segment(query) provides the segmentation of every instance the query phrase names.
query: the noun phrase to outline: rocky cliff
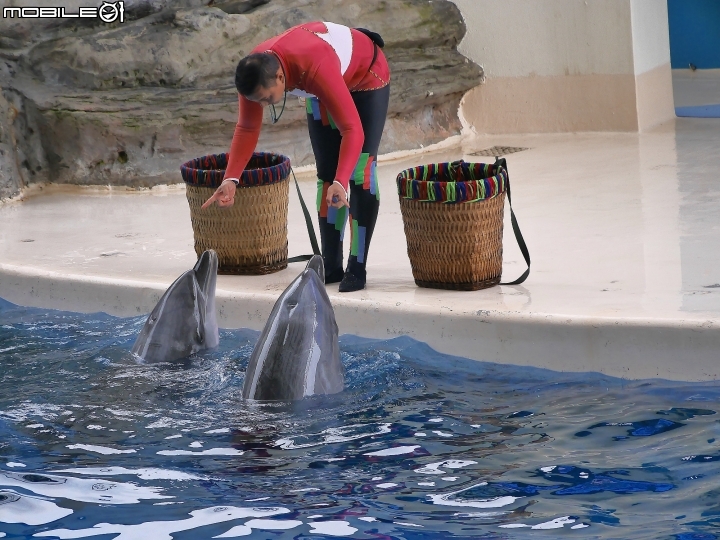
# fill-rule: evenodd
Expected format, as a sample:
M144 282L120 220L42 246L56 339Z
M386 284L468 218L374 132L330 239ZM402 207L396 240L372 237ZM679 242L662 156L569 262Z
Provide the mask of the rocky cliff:
M233 85L235 65L255 44L303 21L325 20L372 29L384 37L392 74L390 110L381 153L434 143L460 131L457 110L462 94L479 83L482 70L455 50L466 29L456 5L444 0L139 0L125 2L125 21L106 24L97 19L0 19L0 199L16 195L26 186L44 182L105 185L144 186L180 182L179 164L191 158L228 149L237 117L237 95ZM304 106L291 96L279 124L265 124L258 148L288 154L296 166L314 161L306 131ZM66 1L66 12L89 2Z

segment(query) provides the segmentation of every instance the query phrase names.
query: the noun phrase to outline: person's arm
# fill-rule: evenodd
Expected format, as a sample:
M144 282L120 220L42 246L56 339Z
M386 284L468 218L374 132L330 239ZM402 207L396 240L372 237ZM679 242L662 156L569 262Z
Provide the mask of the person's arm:
M259 103L253 102L239 94L239 115L229 153L228 162L222 183L211 197L201 207L206 208L216 201L220 207L232 206L234 202L235 189L239 180L257 145L261 128L263 109Z
M324 62L319 65L314 75L308 78L307 91L316 95L333 119L342 137L339 154L338 165L334 180L342 186L347 194L350 178L359 160L364 142L364 133L362 125L357 109L344 80L336 64L332 62Z
M239 94L239 115L230 149L228 162L224 178L232 178L239 179L251 157L257 145L260 133L262 121L263 109L259 103L251 101Z

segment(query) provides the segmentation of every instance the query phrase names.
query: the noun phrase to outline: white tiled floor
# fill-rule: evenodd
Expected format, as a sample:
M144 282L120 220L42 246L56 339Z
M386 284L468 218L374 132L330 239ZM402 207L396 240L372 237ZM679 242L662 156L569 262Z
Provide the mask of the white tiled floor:
M380 164L382 203L368 264L368 289L357 293L339 295L336 285L328 286L342 332L384 338L406 333L446 352L486 360L550 367L561 370L599 371L622 376L696 380L720 378L720 121L712 119L682 119L647 133L494 136L467 141L464 147ZM182 187L138 193L76 191L41 195L0 207L0 296L17 303L127 315L148 312L166 286L195 262L188 207ZM401 169L421 163L459 159L482 161L467 154L492 145L524 146L531 149L508 156L514 207L532 256L532 273L525 284L469 293L416 288L411 274L394 180ZM268 276L221 276L217 287L221 324L261 328L277 295L303 267L296 263L285 270ZM290 255L311 252L294 188L290 193L289 244ZM523 271L524 265L506 218L504 279L512 280ZM315 201L315 182L310 177L300 181L307 202Z

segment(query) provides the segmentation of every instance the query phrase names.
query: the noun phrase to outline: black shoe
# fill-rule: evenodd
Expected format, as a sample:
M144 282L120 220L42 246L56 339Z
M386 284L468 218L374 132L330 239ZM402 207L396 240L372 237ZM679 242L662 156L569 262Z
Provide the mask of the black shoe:
M352 292L364 289L366 284L365 279L361 279L349 272L345 272L344 276L339 286L339 292Z
M343 268L341 267L328 274L325 275L325 284L329 284L341 282L344 276Z

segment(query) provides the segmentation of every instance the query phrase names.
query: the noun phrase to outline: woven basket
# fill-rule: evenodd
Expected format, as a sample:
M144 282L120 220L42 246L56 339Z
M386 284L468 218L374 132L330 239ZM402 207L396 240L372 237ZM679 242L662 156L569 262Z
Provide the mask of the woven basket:
M461 290L478 290L497 285L501 280L502 264L503 214L507 176L506 170L493 165L461 162L426 165L403 171L396 177L409 257L415 282L420 287Z
M253 275L272 273L287 268L287 224L290 160L285 156L267 153L255 153L242 174L235 196L234 205L228 208L221 208L214 204L205 210L201 209L202 204L211 196L223 180L228 155L222 154L201 157L183 164L181 172L186 184L186 194L190 208L195 250L198 256L210 248L217 252L219 260L218 273Z

